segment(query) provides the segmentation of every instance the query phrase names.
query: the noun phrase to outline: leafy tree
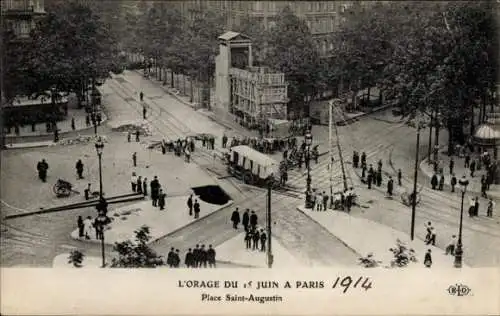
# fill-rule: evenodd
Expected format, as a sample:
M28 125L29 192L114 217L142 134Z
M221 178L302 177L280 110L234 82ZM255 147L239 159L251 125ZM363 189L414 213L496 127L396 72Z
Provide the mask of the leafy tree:
M29 62L37 76L37 85L33 90L42 91L54 86L59 90L76 92L80 99L88 79L92 79L105 78L113 67L118 51L114 41L110 36L106 25L101 22L99 17L88 7L75 2L67 2L63 7L59 8L57 13L50 12L40 22L35 29L32 36L32 44L29 57Z
M164 265L163 258L150 248L147 244L151 238L149 227L143 225L141 228L135 231L135 242L129 240L115 243L113 250L118 252L118 258L113 258L111 265L111 267L118 268L153 268Z
M301 113L304 109L304 103L316 93L318 82L320 78L318 74L320 68L319 55L311 34L305 22L296 16L289 7L285 7L280 13L277 18L276 25L271 29L268 43L269 45L265 60L265 65L283 72L288 83L289 109L289 113Z

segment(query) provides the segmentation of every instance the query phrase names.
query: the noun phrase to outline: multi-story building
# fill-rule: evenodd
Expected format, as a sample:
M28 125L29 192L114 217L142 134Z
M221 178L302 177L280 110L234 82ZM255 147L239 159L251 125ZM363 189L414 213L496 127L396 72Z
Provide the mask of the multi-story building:
M2 0L1 8L2 22L2 27L11 28L16 36L16 40L25 40L29 39L31 30L35 27L37 19L45 15L44 4L44 0Z
M279 13L287 6L299 17L305 20L318 46L319 51L324 55L328 55L334 44L331 36L343 20L342 14L348 7L352 6L353 1L248 1L241 1L223 0L217 1L193 0L191 1L176 1L178 7L183 15L188 16L191 9L205 9L209 8L226 15L226 26L228 30L232 29L240 23L243 18L248 17L254 18L267 29L273 26Z

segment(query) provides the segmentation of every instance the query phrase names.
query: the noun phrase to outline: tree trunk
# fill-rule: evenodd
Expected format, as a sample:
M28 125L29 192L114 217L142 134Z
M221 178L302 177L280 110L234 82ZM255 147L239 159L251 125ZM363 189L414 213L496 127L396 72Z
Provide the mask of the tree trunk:
M189 102L192 103L193 103L194 96L193 85L193 79L190 75L189 80L190 78L190 98Z
M368 87L367 92L367 98L366 96L367 100L366 101L369 106L370 102L370 93L371 87Z
M470 108L470 119L470 136L473 136L475 128L474 119L474 107L470 99L467 100L467 101Z
M427 158L428 156L428 161L430 162L432 155L431 157L432 151L432 131L434 120L433 121L434 115L433 117L433 112L431 109L431 114L429 128L428 148L428 153Z
M185 95L186 95L186 79L184 74L182 74L182 76L183 90L182 94Z
M435 123L435 128L434 126L435 131L434 142L434 146L438 147L439 145L439 136L440 128L439 123L437 118L437 114L436 112ZM434 160L437 161L439 156L438 157L438 153L439 149L438 148L436 153L435 151L435 155Z
M454 140L453 127L451 121L451 119L448 119L447 123L448 137L448 155L450 156L454 154L454 149L453 144Z
M163 69L161 65L159 67L159 79L157 80L161 81L162 79L162 69Z
M171 88L174 88L174 74L173 70L170 70L171 74Z

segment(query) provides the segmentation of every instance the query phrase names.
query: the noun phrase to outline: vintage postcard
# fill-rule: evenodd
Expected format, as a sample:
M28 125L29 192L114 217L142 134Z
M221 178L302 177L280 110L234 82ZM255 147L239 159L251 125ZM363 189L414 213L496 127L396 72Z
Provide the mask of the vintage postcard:
M500 170L499 166L500 122L498 55L498 1L261 1L3 0L1 8L2 37L0 214L1 218L1 313L7 315L78 314L95 315L244 315L275 314L279 315L500 314Z

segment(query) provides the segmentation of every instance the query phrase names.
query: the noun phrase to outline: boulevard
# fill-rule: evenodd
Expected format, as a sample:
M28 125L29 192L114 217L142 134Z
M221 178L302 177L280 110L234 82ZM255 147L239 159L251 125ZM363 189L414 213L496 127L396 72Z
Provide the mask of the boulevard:
M2 151L2 215L61 204L53 197L50 187L56 176L73 180L73 163L79 158L84 158L89 177L96 178L97 158L91 145L52 146L47 148ZM126 71L123 75L115 76L103 85L104 97L110 124L115 120L140 119L141 106L137 95L142 90L146 96L145 101L152 114L149 122L155 131L151 139L184 137L193 133L210 133L220 137L226 128L184 104L164 91L159 83L148 80L136 72ZM93 208L80 211L67 211L54 214L39 215L2 222L2 266L30 265L37 266L51 266L54 257L72 247L84 249L88 255L99 256L99 246L73 240L69 236L75 225L76 214L93 215ZM303 202L303 194L293 197L277 193L272 196L273 237L302 264L309 266L355 265L359 254L345 246L337 237L307 215L296 210L296 206ZM154 242L151 246L159 253L166 254L172 246L186 250L201 241L216 247L241 233L230 228L229 219L234 208L255 210L259 217L265 218L265 191L250 187L233 178L219 179L211 170L224 170L223 166L204 148L193 152L193 162L215 183L221 186L234 200L234 204L218 211ZM384 163L386 172L394 176L397 168L403 169L404 186L410 186L414 153L415 130L386 113L373 113L352 124L338 127L342 145L350 161L349 153L355 150L366 152L368 162L375 164L380 158ZM111 130L106 126L100 126L99 134L110 139L104 152L104 186L108 196L127 192L130 167L130 152L137 151L142 164L160 172L165 163L179 166L168 171L188 184L197 180L186 178L183 169L187 164L172 155L165 157L158 152L148 153L143 144L127 143L123 134ZM421 176L418 183L422 188L422 203L417 207L416 236L423 240L425 236L424 222L432 221L439 231L437 246L444 250L449 235L456 233L458 226L459 197L448 192L429 190L428 178ZM410 210L396 197L392 200L385 199L384 188L368 190L348 163L349 184L356 188L362 205L370 205L366 208L354 207L349 216L366 218L409 234L410 222ZM467 219L464 224L464 261L475 268L498 264L499 245L498 214L491 218ZM311 174L313 187L323 190L329 190L328 156L321 156L317 165L312 163ZM51 164L49 183L42 185L34 180L34 161L44 156ZM291 172L289 186L299 193L305 189L305 170ZM325 151L328 139L326 126L313 126L314 142L320 144L321 151ZM336 164L334 173L336 186L340 186L340 166ZM360 233L360 238L377 238L367 231ZM427 152L425 141L420 150L423 155ZM443 132L441 143L447 143ZM111 256L111 246L105 249ZM82 196L72 198L75 202ZM215 146L220 147L219 138ZM389 116L390 121L382 120ZM196 124L189 123L196 119Z

